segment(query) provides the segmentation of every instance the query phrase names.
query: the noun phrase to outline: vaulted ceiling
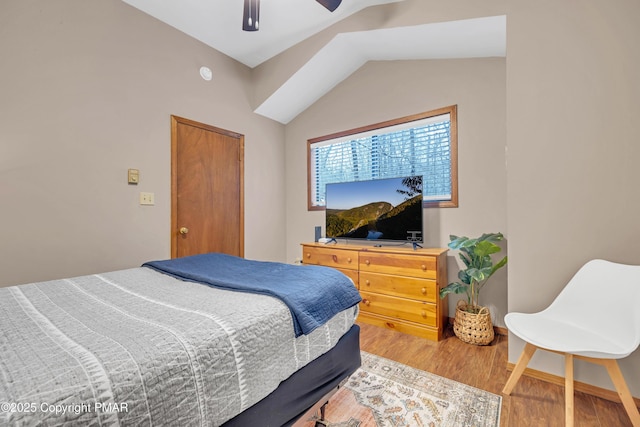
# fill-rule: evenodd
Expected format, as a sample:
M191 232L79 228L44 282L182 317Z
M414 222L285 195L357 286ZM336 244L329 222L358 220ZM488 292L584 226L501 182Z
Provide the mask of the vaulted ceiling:
M502 15L450 20L434 19L426 14L423 18L411 12L419 0L346 0L332 13L313 0L263 0L261 4L259 32L242 32L243 2L239 0L227 1L193 0L122 0L127 3L254 69L257 77L269 73L267 88L257 98L254 112L286 124L368 61L387 60L462 58L506 56L506 17ZM287 58L287 51L294 51L303 61ZM281 66L272 65L281 58Z

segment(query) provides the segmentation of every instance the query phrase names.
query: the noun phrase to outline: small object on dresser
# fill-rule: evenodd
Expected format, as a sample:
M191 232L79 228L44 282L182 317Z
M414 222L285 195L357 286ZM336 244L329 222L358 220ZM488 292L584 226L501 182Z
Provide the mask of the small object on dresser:
M319 238L318 241L318 243L327 244L332 242L337 243L336 239L332 238Z

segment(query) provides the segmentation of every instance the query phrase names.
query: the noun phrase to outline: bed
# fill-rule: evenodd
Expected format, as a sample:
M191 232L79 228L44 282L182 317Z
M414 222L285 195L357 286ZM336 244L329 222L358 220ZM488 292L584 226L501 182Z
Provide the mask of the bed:
M290 426L355 371L360 363L358 328L354 323L360 298L351 281L331 268L251 261L220 254L207 254L173 260L157 261L135 268L67 279L0 288L0 425L129 425Z

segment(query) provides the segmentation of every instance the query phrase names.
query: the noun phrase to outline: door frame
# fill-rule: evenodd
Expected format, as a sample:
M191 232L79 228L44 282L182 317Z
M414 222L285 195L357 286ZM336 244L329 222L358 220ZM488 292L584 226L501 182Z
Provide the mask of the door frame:
M244 257L244 135L234 132L188 119L173 115L171 115L171 228L170 232L171 236L171 258L177 258L177 248L179 233L178 226L177 209L178 197L177 193L178 187L177 154L178 134L177 130L179 124L187 125L238 139L239 147L239 192L240 213L239 224L240 227L239 234L240 257Z

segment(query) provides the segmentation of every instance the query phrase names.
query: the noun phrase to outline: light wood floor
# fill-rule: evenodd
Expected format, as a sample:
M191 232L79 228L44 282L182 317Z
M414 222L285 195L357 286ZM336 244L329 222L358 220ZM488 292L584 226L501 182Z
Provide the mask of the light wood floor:
M376 326L360 323L361 331L361 350L374 354L463 383L501 395L501 391L510 373L506 368L508 353L506 336L498 336L490 346L477 346L466 344L455 337L449 328L447 332L447 338L437 343L420 338L388 330ZM539 380L523 376L510 396L503 396L500 427L553 426L564 426L564 388ZM575 427L607 427L632 426L621 403L612 402L579 392L575 393Z

